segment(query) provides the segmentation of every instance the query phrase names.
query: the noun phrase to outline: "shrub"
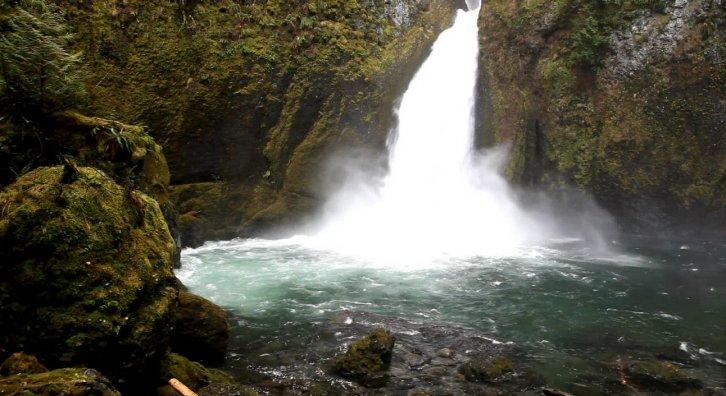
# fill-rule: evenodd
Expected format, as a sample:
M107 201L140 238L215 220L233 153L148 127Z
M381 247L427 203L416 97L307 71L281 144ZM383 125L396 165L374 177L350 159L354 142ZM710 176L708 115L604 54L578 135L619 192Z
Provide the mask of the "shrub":
M65 21L63 13L58 7L43 0L21 0L11 5L2 6L0 21L0 97L5 106L12 111L22 113L38 111L54 111L76 104L84 98L83 72L80 64L81 54L73 52L69 49L72 35Z

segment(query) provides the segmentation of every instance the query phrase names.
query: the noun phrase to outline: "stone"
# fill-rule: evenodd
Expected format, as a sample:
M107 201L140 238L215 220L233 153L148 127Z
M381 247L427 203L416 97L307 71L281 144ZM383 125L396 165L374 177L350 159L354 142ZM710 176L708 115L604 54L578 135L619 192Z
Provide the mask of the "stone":
M172 339L172 350L197 361L207 364L218 363L224 360L230 333L226 312L221 308L210 301L194 294L183 291L179 293L179 303L175 319L175 329Z
M665 361L655 360L645 361L632 362L625 367L625 377L630 384L636 387L640 390L651 392L655 391L669 393L679 393L684 391L701 389L702 385L699 380L690 377L682 371L680 367L674 363Z
M489 359L473 359L465 363L459 368L459 372L464 375L466 380L472 382L485 382L490 383L501 382L507 379L516 369L515 363L507 357L499 356Z
M0 395L9 396L121 396L109 380L96 370L84 368L66 368L46 372L27 375L23 374L0 378Z
M257 396L260 394L253 389L244 386L233 384L211 384L201 389L197 392L199 396Z
M33 354L50 367L83 366L99 369L112 380L131 390L135 385L144 386L157 369L159 360L168 347L177 295L176 282L172 269L175 245L158 204L144 193L119 186L103 172L94 168L78 167L76 179L63 184L63 166L32 170L0 192L0 207L3 211L0 221L0 298L0 323L14 326L0 326L0 343Z
M0 365L0 376L7 376L19 374L35 374L47 372L49 370L39 362L35 356L25 354L21 352L18 352L13 354Z
M389 368L396 339L390 332L382 328L378 328L369 335L361 339L350 345L346 353L335 361L333 371L345 378L357 381L362 385L369 387L382 387L388 380L388 374L386 373Z
M455 354L454 350L453 350L449 348L442 348L437 351L437 355L442 358L446 358L449 359L453 358Z
M158 379L160 384L167 384L170 379L175 378L191 389L196 392L203 388L213 384L238 385L231 375L223 371L206 367L199 363L190 360L183 356L173 353L169 353L161 362ZM172 388L168 385L163 385L157 388L157 394L162 396L175 394Z

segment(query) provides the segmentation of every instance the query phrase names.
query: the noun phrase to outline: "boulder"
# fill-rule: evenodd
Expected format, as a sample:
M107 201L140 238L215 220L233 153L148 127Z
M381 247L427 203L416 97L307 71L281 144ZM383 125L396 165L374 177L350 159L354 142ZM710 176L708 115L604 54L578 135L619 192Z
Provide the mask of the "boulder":
M388 380L388 376L387 371L390 365L393 350L396 339L390 332L382 328L378 328L369 335L350 345L346 353L335 361L333 367L333 371L344 378L354 380L367 387L382 387Z
M659 360L646 360L631 363L626 366L624 371L627 381L640 390L650 392L680 393L689 390L696 390L702 388L702 384L696 379L690 377L681 370L679 366L673 363Z
M47 372L49 370L39 362L35 356L25 354L21 352L17 352L12 355L0 365L0 376L7 376L19 374L35 374Z
M0 394L6 396L56 396L60 395L67 396L117 396L121 395L113 386L109 380L95 370L83 368L65 368L52 371L27 375L23 374L0 378Z
M39 168L26 174L0 192L0 324L0 345L9 345L33 354L50 366L89 366L101 370L116 382L132 389L136 385L146 385L146 379L156 373L159 360L168 347L177 295L172 267L175 246L157 202L143 193L120 186L100 170L68 164L64 167Z
M213 384L238 385L230 375L220 370L208 368L197 362L192 361L183 356L174 353L170 353L162 360L160 368L159 379L160 384L167 384L170 379L175 378L194 391L198 391L202 388L207 387ZM157 389L157 393L161 396L168 395L176 395L175 391L168 385L162 385Z
M251 388L235 384L211 384L203 388L198 391L199 396L257 396L260 394L258 392Z
M225 311L210 301L196 295L182 291L179 295L179 305L175 319L175 330L172 340L172 350L206 364L221 362L225 357L230 330Z
M460 366L459 371L465 377L467 381L474 382L479 382L494 383L503 381L509 378L515 371L516 367L514 362L509 358L502 356L483 359L473 359Z

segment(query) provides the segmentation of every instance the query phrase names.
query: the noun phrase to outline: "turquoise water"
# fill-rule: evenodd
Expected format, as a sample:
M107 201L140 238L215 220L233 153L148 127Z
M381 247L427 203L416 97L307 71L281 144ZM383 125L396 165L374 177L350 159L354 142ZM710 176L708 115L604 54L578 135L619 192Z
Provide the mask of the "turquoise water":
M237 240L211 243L183 252L183 267L176 274L192 291L209 298L234 313L235 330L230 350L229 369L249 369L275 376L316 376L315 372L297 364L310 346L311 335L330 317L341 310L366 311L421 321L467 327L513 343L527 351L536 371L553 386L586 393L611 380L615 363L619 358L664 357L682 360L689 373L711 386L725 386L726 374L726 247L709 245L683 246L655 249L619 247L620 253L596 254L574 241L524 249L511 257L452 259L412 266L377 265L306 247L294 241Z

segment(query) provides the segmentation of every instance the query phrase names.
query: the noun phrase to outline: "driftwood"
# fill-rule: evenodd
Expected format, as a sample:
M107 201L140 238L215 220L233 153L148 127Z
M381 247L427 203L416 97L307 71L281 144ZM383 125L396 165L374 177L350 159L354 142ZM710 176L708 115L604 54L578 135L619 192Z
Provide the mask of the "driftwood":
M173 378L168 381L169 385L173 388L183 396L198 396L198 395L178 380L175 378Z

